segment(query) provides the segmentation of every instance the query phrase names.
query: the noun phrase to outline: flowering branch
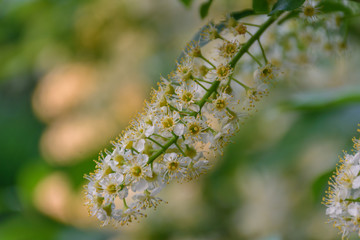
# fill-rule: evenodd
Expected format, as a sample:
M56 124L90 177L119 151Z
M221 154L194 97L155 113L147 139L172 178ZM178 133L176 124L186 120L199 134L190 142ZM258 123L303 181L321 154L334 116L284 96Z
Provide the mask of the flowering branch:
M269 50L267 59L261 39L266 30L277 20L280 14L273 14L261 25L249 23L244 24L229 16L221 25L208 24L203 34L209 44L216 42L211 52L207 52L197 43L189 44L184 57L177 65L176 69L167 79L163 78L157 90L153 91L151 101L146 102L144 112L131 122L131 126L123 132L117 141L113 142L113 150L100 155L95 172L85 177L90 181L85 187L88 208L91 215L95 215L105 225L111 223L118 225L123 225L146 215L142 212L148 208L155 208L163 201L157 196L166 184L174 180L180 182L193 180L206 172L212 165L210 156L221 153L230 139L240 128L240 124L255 109L255 103L268 94L270 88L279 77L280 73L279 66L269 60L276 55ZM253 58L245 59L244 54L249 52L250 47L255 47L251 50L263 54L266 65L257 67ZM275 46L277 42L266 41L268 45ZM244 73L255 76L247 80ZM290 29L298 32L306 28ZM286 58L286 49L282 55ZM254 32L249 28L256 28ZM286 61L290 62L291 56Z

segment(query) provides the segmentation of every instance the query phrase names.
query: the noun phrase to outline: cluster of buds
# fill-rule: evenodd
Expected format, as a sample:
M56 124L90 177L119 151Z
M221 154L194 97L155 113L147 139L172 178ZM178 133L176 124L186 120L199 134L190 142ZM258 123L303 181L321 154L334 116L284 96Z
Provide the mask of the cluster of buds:
M260 37L271 24L276 21L276 17L267 18L261 25L250 23L240 22L229 16L224 23L217 25L210 23L202 34L203 40L189 44L181 61L177 63L176 70L166 78L162 78L157 90L152 91L151 102L146 102L143 113L138 116L113 144L113 149L100 154L96 171L86 177L89 181L85 188L87 203L90 214L95 216L105 224L125 225L145 215L144 210L148 208L156 208L163 200L157 196L165 185L173 181L182 182L194 179L207 172L212 165L212 157L223 152L224 147L239 129L242 123L255 108L255 103L268 94L268 90L276 81L281 73L279 67L264 53L271 48L279 49L270 41L263 45Z
M327 196L323 199L323 203L327 208L326 213L330 218L330 222L332 222L334 226L340 230L344 239L351 233L356 231L360 237L360 139L353 138L354 145L353 154L347 154L345 151L344 157L340 158L340 162L334 174L329 182L329 188L326 192Z

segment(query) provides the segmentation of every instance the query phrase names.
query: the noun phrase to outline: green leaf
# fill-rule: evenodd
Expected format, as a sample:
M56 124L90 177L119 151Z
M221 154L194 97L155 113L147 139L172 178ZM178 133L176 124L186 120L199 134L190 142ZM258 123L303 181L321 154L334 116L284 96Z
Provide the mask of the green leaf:
M252 3L253 8L256 13L268 13L269 11L269 5L267 0L253 0Z
M256 14L254 10L250 9L246 9L244 10L230 13L231 17L232 17L237 20L241 19L242 18Z
M320 203L323 196L324 198L325 194L326 189L327 191L328 186L328 182L330 178L334 173L334 169L330 171L326 172L321 175L316 179L315 180L312 185L312 193L314 201L315 202Z
M189 8L191 5L193 1L194 0L180 0L180 3L181 1L183 5Z
M317 110L332 108L338 106L354 103L360 103L360 85L356 86L349 87L330 90L326 90L313 92L309 92L295 95L292 99L287 100L286 103L284 101L283 107L286 109L302 110L309 111L319 111Z
M281 11L291 11L296 9L300 7L306 1L304 0L278 0L274 6L272 10L269 14L269 15L273 15Z
M213 1L214 0L209 0L206 2L201 4L200 9L200 15L202 19L206 17L208 15L209 9Z
M322 13L338 12L342 12L346 15L352 15L352 9L339 2L331 1L322 1L319 5L319 7Z

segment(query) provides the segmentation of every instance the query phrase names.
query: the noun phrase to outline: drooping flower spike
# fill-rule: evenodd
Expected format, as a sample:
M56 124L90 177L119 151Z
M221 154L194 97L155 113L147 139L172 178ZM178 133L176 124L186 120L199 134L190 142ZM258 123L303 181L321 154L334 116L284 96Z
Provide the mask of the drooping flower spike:
M282 75L280 68L294 60L294 52L299 53L304 50L301 44L294 44L302 48L295 48L290 51L273 37L274 32L280 36L293 36L306 30L305 23L297 24L295 29L293 23L282 24L282 31L278 32L276 27L268 29L278 19L277 15L265 19L261 17L248 19L251 23L229 17L223 22L219 24L210 23L201 35L203 39L191 42L184 53L184 57L177 63L176 70L166 78L161 78L158 89L153 91L150 102L146 102L143 111L119 137L113 144L113 150L100 155L95 172L87 176L88 183L85 188L89 213L99 219L104 224L124 225L145 216L144 209L157 207L163 200L157 196L165 186L172 181L183 182L195 179L208 171L213 164L213 157L222 153L225 146L233 135L242 127L241 123L254 111L256 103L268 94L270 89ZM260 25L256 23L260 21L264 22Z

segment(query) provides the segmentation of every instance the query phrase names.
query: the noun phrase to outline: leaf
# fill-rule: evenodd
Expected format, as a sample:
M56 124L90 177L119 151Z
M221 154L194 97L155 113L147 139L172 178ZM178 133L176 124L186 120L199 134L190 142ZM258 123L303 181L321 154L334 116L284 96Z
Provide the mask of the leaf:
M252 15L256 14L255 13L255 11L251 9L246 9L244 10L230 13L231 17L232 17L237 20L238 20L245 17Z
M253 8L256 13L268 13L269 11L269 5L267 0L253 0L252 3Z
M287 100L283 105L286 109L290 109L310 111L317 111L323 109L332 108L338 106L354 103L360 103L360 86L353 86L351 87L343 88L331 90L326 90L300 94L295 95L292 99Z
M342 12L347 15L352 15L352 9L343 4L339 2L329 1L322 1L319 5L319 7L322 13L338 12Z
M300 7L306 1L304 0L278 0L274 6L272 10L269 14L269 15L273 15L279 12L280 11L291 11L296 9Z
M213 1L214 0L209 0L206 2L201 4L200 9L200 15L202 19L206 17L208 15L209 9Z
M334 173L334 169L330 171L326 172L319 176L313 183L311 189L312 187L312 193L314 201L315 202L319 203L321 200L325 195L325 191L327 190L328 186L328 182L330 178Z
M183 5L188 8L190 7L193 1L194 0L180 0L180 3L181 1Z

